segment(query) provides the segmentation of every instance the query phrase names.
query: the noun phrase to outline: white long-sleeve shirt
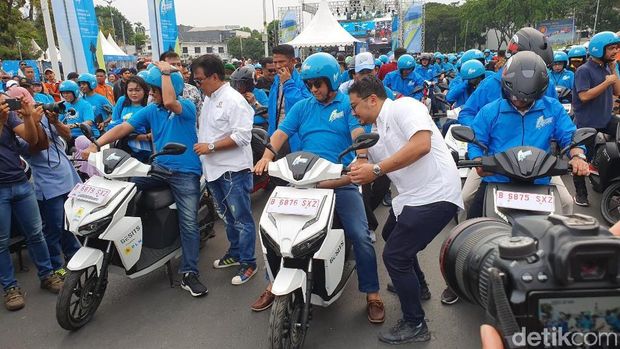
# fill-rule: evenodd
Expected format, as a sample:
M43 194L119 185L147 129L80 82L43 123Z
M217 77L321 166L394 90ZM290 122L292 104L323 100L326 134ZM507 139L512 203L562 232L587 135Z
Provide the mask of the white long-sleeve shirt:
M242 95L226 83L217 90L209 97L205 97L200 114L198 139L199 143L214 143L229 136L238 146L234 148L223 150L217 149L212 153L200 156L205 177L208 182L214 181L228 171L235 172L252 168L253 164L251 145L251 132L253 124L254 111Z

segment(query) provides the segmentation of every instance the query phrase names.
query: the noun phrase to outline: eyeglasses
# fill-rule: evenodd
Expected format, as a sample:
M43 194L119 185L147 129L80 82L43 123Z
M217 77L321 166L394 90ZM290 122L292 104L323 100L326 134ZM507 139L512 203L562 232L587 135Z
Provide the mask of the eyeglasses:
M357 104L351 104L351 107L352 111L356 112L356 109L358 105L359 107L359 103L355 103ZM364 101L372 95L368 95L366 96L361 98L360 101Z
M323 80L321 79L307 79L309 80L304 80L304 82L306 85L308 89L312 89L312 87L316 88L317 89L321 88L323 84Z

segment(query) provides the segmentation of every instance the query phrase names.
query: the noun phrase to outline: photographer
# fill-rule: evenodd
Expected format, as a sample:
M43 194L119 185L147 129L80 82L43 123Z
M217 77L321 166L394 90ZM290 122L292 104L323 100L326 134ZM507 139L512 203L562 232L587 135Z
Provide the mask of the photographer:
M5 95L0 95L0 283L5 291L4 300L6 308L11 311L18 310L24 307L24 295L15 278L12 261L9 250L9 242L13 216L25 236L31 259L37 268L42 288L58 294L62 286L63 282L53 271L47 246L42 232L41 221L33 187L28 181L21 164L18 151L17 135L29 144L32 151L42 150L48 147L47 138L38 123L43 113L42 107L33 108L33 104L22 102L22 109L18 111L20 117L8 107Z

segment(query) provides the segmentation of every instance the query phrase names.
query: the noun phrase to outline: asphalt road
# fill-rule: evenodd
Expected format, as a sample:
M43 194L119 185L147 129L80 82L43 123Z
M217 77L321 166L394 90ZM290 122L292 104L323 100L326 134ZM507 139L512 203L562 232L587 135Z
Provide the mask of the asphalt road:
M178 287L170 288L163 268L140 279L130 280L118 273L112 274L105 296L93 320L82 329L72 333L61 329L55 318L56 296L39 289L35 269L24 252L29 272L17 273L17 277L26 292L26 307L19 312L9 312L3 306L0 310L0 349L47 348L266 348L269 311L254 313L248 307L265 288L262 256L257 256L261 269L253 279L241 286L232 286L230 280L234 275L234 268L214 270L211 263L225 252L227 243L221 220L215 226L217 234L201 252L200 260L201 278L209 287L209 295L202 298L194 298ZM373 326L367 321L365 311L365 296L357 291L357 278L353 276L342 297L329 308L315 308L311 325L306 341L306 348L389 348L377 340L377 331L393 324L401 316L398 298L384 290L389 278L380 256L384 245L380 239L375 245L378 257L380 282L387 315L386 324ZM432 337L431 342L401 346L408 348L480 348L479 327L484 320L484 312L478 306L461 301L453 306L443 306L439 300L444 284L438 265L438 253L443 240L455 224L451 223L421 255L420 262L430 284L432 299L423 303ZM576 207L576 212L592 215L602 222L599 210L601 196L591 191L590 200L593 205L589 208ZM254 217L258 220L268 194L261 191L253 196ZM388 211L387 207L379 207L377 213L380 222L385 221ZM572 181L568 177L567 184L572 189Z

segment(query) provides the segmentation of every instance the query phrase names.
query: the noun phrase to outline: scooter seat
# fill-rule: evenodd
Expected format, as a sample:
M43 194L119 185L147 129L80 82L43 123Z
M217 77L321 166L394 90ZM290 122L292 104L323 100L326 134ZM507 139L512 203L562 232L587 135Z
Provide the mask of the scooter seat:
M169 188L164 187L160 188L146 190L142 192L139 201L138 205L143 209L148 210L156 210L164 208L171 205L175 202L172 193Z

